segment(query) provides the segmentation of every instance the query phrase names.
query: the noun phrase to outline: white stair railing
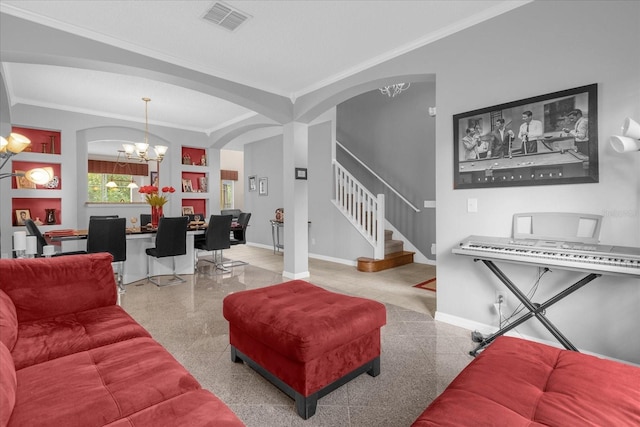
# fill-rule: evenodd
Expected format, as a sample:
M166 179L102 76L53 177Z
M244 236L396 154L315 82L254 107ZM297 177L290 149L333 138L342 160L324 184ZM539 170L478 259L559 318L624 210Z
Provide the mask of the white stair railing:
M333 202L341 212L365 238L372 246L374 250L374 259L384 259L384 249L385 203L383 194L374 195L370 192L334 159L334 191L335 197Z

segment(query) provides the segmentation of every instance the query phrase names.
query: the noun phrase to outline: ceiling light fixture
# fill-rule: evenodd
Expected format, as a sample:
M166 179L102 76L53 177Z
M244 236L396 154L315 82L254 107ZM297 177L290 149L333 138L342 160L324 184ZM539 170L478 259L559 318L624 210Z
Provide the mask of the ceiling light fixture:
M145 102L145 128L144 141L133 144L123 144L125 156L129 159L136 159L140 161L157 161L159 164L163 159L168 149L168 146L158 145L154 146L154 150L157 158L150 158L148 155L149 144L148 119L148 103L152 100L146 97L141 99Z
M139 186L133 181L133 175L130 164L125 160L124 162L120 162L120 155L126 155L125 151L121 150L118 150L118 156L116 161L114 164L114 168L111 177L110 181L104 185L109 188L114 188L118 187L117 183L113 179L113 175L116 175L116 171L117 167L126 167L131 177L131 182L126 186L130 189L135 189Z
M387 96L392 98L406 90L410 87L410 83L399 83L388 86L385 86L379 89L382 94L387 95Z

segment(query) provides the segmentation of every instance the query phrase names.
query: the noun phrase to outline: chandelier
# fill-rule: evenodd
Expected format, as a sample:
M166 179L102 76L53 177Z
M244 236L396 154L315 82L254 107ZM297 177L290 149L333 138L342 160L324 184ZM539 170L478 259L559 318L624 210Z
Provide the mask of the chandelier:
M126 160L121 163L120 160L121 155L126 155L125 151L121 150L118 150L118 156L113 169L109 182L104 185L109 188L114 188L118 187L117 183L114 181L113 177L116 173L116 168L118 167L127 168L129 175L131 175L131 182L126 187L130 189L135 189L139 186L133 181L133 175L130 164Z
M381 93L390 97L394 97L399 94L406 90L410 87L410 83L399 83L388 86L385 86L379 89Z
M144 142L140 142L132 144L127 143L123 144L125 156L129 159L136 159L140 161L157 161L159 164L163 159L168 149L168 146L158 145L154 146L156 157L151 159L148 154L149 147L148 136L149 135L148 128L148 103L152 99L145 97L141 99L145 102L145 129Z

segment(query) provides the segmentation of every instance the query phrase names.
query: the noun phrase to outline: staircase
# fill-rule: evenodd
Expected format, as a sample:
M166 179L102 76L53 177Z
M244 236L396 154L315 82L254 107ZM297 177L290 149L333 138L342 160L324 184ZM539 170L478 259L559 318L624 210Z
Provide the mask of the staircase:
M404 251L402 240L392 240L392 231L384 229L385 220L384 216L385 206L384 194L374 195L368 190L336 161L334 161L334 180L335 186L333 203L373 247L373 258L358 257L357 267L359 271L370 272L379 271L407 264L413 262L414 252Z
M372 259L374 258L361 257L357 259L357 270L364 272L376 272L400 266L411 263L413 263L414 252L404 251L404 243L400 240L392 240L393 231L389 230L384 230L384 259Z

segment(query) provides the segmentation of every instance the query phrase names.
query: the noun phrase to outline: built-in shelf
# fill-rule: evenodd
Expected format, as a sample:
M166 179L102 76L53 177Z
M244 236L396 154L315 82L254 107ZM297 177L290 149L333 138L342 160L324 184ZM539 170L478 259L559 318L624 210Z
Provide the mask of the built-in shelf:
M209 179L207 150L203 148L186 147L182 146L182 153L181 178L181 201L182 207L192 207L194 213L201 214L207 218L209 214L208 208L209 192L210 186Z

